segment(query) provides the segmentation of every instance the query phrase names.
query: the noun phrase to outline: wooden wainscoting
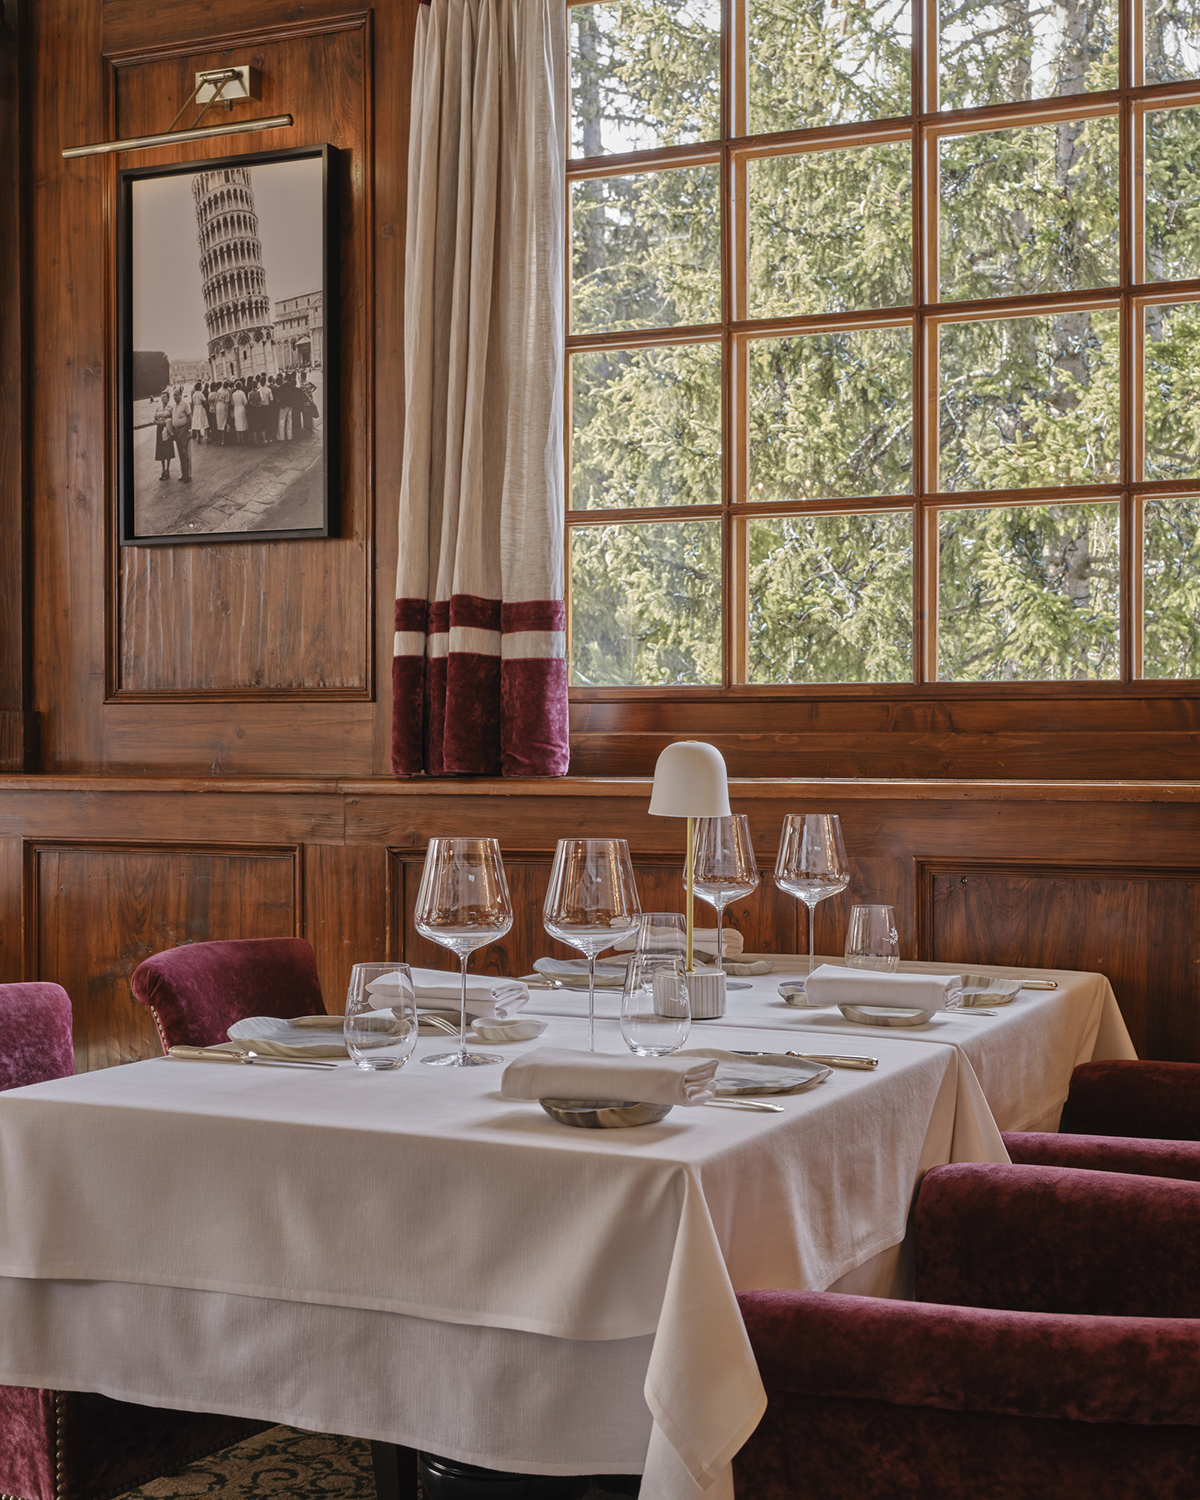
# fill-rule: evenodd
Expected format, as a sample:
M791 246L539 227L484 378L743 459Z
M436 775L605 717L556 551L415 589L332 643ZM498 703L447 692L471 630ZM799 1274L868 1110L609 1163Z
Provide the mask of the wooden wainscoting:
M145 1016L128 998L128 975L148 953L184 942L298 932L313 943L327 1006L340 1011L352 962L391 956L449 969L449 955L416 937L412 914L425 843L434 834L488 834L501 840L517 913L513 932L474 961L490 973L523 973L541 953L570 954L544 937L540 916L555 839L568 833L628 837L645 909L680 909L683 824L648 815L649 781L571 778L553 782L293 781L0 777L0 981L38 978L63 983L75 1003L80 1070L133 1059L155 1050ZM752 950L805 951L803 911L770 880L782 818L787 811L830 811L840 815L852 873L850 891L818 907L817 950L840 953L853 902L894 904L905 957L1094 969L1108 974L1140 1055L1200 1061L1200 790L1196 783L1136 784L734 780L732 805L749 814L764 883L728 913Z
M1156 868L1075 866L957 860L917 862L919 949L932 960L969 963L986 943L994 962L1105 972L1120 998L1126 1022L1146 1056L1200 1059L1200 867L1166 871Z
M25 915L26 973L61 984L72 998L77 1068L82 1071L160 1054L161 1048L149 1010L132 1000L128 978L140 963L156 952L226 933L246 937L293 936L301 927L303 876L301 847L148 846L122 843L81 844L28 842L25 846Z

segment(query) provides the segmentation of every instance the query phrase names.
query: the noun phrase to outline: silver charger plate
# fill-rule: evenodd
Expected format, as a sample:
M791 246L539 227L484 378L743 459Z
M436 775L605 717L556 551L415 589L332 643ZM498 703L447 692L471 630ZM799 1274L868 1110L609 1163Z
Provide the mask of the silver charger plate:
M716 1078L716 1097L721 1098L798 1093L813 1087L829 1076L831 1071L828 1067L779 1056L767 1057L744 1064L719 1062Z
M556 981L567 988L587 990L589 984L587 960L565 960L546 957L537 959L534 963L534 970L544 978ZM600 989L623 989L628 958L597 960L595 972L595 988Z
M1014 1000L1022 987L1023 980L1019 977L976 974L963 974L962 1003L963 1008L982 1006L988 1007L1009 1004Z
M538 1101L545 1112L558 1123L572 1127L594 1129L625 1128L655 1123L662 1120L674 1106L668 1105L627 1101L587 1101L547 1098Z
M881 1027L912 1027L926 1023L937 1013L936 1009L897 1009L842 1003L837 1007L844 1017L856 1023Z

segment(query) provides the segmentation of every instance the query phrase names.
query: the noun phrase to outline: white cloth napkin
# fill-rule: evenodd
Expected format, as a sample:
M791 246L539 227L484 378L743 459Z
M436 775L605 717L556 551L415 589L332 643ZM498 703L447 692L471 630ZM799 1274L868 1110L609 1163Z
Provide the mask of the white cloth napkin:
M828 1006L848 1004L867 1005L881 1008L933 1010L955 1008L961 1004L962 976L903 972L884 972L844 968L824 963L806 980L805 990L808 1006Z
M528 986L522 981L514 979L467 975L467 1013L472 1016L504 1019L523 1008L529 1000ZM459 976L451 972L412 967L411 971L418 1009L423 1007L457 1011L461 997L461 982ZM385 975L367 985L369 992L383 994L398 987L397 976Z
M722 926L722 948L724 957L736 958L744 951L743 935L735 928ZM717 934L715 929L693 929L693 945L694 951L707 953L716 957ZM648 946L650 951L669 950L681 947L685 940L684 935L670 929L664 931L662 938L652 937ZM636 930L621 938L614 946L615 951L622 952L632 951L636 947L637 935Z
M717 1059L690 1057L639 1058L544 1047L532 1050L508 1065L501 1079L501 1097L510 1100L537 1100L543 1098L654 1103L673 1105L700 1105L714 1099Z

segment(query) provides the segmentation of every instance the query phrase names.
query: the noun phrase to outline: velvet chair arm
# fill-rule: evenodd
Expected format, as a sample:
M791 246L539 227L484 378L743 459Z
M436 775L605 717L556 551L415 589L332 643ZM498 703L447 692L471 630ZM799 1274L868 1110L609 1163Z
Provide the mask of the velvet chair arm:
M1035 1132L1004 1132L1003 1139L1012 1163L1020 1165L1051 1166L1200 1181L1200 1142Z
M1200 1142L1200 1063L1115 1060L1082 1064L1074 1070L1059 1129L1065 1133Z
M66 991L57 984L46 982L0 984L0 1091L71 1075L74 1071L71 1003Z
M736 1500L1007 1500L1193 1500L1200 1491L1200 1323L1191 1320L1109 1319L958 1308L817 1293L765 1291L738 1297L768 1394L767 1413L732 1463Z
M1035 1166L964 1164L932 1168L922 1183L914 1211L917 1301L1026 1311L1162 1318L1200 1316L1200 1185L1172 1179Z
M1200 1320L1095 1317L966 1308L835 1294L772 1290L739 1294L738 1300L770 1402L784 1396L848 1397L911 1406L1096 1423L1200 1426Z

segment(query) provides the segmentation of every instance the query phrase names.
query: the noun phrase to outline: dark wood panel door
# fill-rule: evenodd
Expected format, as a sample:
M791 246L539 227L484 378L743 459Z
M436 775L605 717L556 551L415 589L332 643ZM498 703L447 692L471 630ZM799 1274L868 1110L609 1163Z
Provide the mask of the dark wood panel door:
M290 936L297 930L298 849L215 850L118 846L83 847L27 846L26 976L61 984L72 998L77 1072L159 1055L161 1047L149 1011L132 1000L128 977L143 960L155 953L187 943L217 939Z
M1200 1059L1200 869L1172 872L1116 869L1089 871L1015 866L987 869L965 862L960 866L925 867L921 881L927 955L936 961L1020 965L1101 972L1109 977L1139 1056L1183 1060Z

